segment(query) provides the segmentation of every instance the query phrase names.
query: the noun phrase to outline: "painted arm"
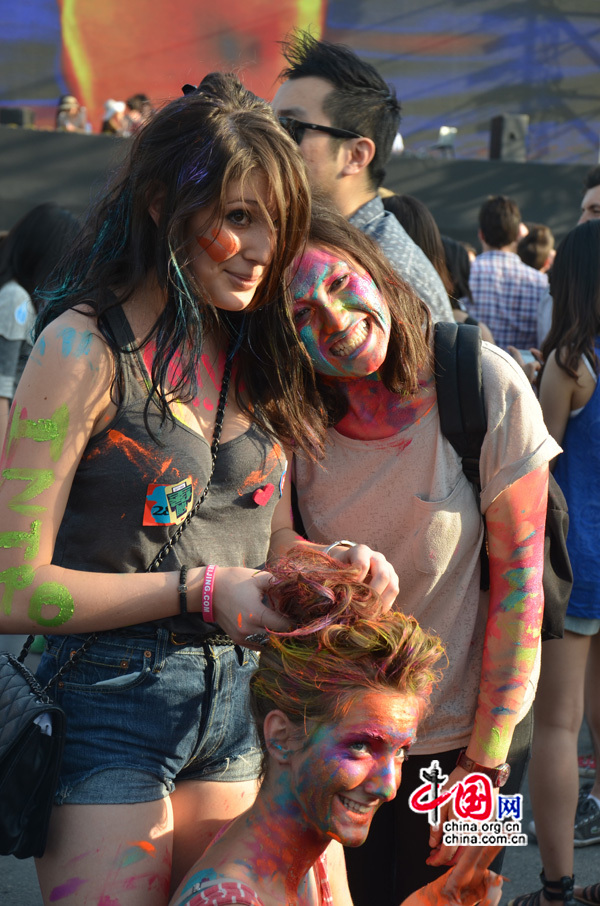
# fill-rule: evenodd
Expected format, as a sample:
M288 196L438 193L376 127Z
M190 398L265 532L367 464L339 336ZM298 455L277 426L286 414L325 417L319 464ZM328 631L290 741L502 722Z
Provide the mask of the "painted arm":
M543 591L542 584L545 524L547 502L548 466L544 464L505 489L488 508L486 515L490 569L490 595L484 645L479 695L473 730L466 754L475 761L492 768L505 761L537 652L543 613ZM430 844L434 850L428 861L432 865L448 864L457 848L441 845L444 820L456 818L450 806L440 809L441 825L431 829ZM465 770L457 766L447 781L448 788L466 776Z
M543 611L543 572L545 527L548 487L548 466L544 464L503 491L489 507L486 515L490 568L490 598L485 638L479 698L474 729L467 751L468 756L483 764L494 766L504 761L507 755L519 710L523 702L538 648Z
M383 555L362 544L357 544L354 548L335 547L330 554L343 563L357 566L360 571L360 580L366 580L381 597L384 606L388 609L392 606L398 594L399 584L397 575L393 567ZM298 535L293 528L291 510L291 483L289 478L285 483L282 497L277 505L272 523L272 532L269 559L274 559L287 555L295 546L318 551L324 551L328 545L310 542ZM291 462L291 455L288 451L288 462Z
M99 431L111 410L112 358L102 338L90 330L91 321L85 315L71 311L62 315L47 328L33 350L17 390L0 469L0 633L65 633L112 629L174 615L179 612L179 572L111 574L65 569L52 563L54 546L76 470L91 435ZM221 568L217 571L214 592L214 617L235 641L242 642L246 635L263 630L265 626L281 630L285 621L262 604L261 598L270 574L241 568ZM189 612L201 612L204 567L190 568L187 579ZM94 531L94 514L90 512L89 531Z

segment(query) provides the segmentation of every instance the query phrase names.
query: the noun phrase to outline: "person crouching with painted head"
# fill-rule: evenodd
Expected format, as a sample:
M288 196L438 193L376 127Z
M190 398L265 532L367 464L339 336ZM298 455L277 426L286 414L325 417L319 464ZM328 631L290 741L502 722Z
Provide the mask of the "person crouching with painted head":
M251 707L263 749L262 784L256 803L231 823L187 874L170 906L241 903L252 906L352 904L346 881L342 846L360 846L367 836L372 817L382 802L395 798L403 766L433 686L440 679L439 665L444 653L439 639L421 629L415 619L398 612L385 612L376 591L356 579L356 569L342 565L325 554L294 552L273 566L273 578L266 594L271 606L290 621L289 632L268 632L251 683ZM500 889L495 875L479 871L478 901L490 885Z

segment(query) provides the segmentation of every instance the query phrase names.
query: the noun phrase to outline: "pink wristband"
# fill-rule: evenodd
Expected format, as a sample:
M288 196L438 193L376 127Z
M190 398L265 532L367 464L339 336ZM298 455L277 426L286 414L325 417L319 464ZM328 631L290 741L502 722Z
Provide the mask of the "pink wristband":
M208 565L205 569L205 574L202 587L202 617L205 622L214 622L213 607L213 598L214 580L216 569L216 565Z

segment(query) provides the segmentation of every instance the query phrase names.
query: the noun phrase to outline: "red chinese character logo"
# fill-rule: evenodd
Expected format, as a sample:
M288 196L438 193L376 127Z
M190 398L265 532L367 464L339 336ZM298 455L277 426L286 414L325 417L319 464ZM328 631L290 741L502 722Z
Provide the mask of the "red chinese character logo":
M480 773L471 773L462 781L458 781L448 790L438 791L437 775L433 782L429 780L414 790L409 797L409 805L412 810L419 813L429 812L429 823L436 826L439 821L439 807L451 799L454 799L453 805L456 816L462 819L469 819L483 822L491 818L494 805L493 788L491 780L488 776Z
M493 789L491 779L486 775L479 773L471 773L462 781L458 781L452 788L454 795L454 811L458 818L486 821L491 818L493 810Z

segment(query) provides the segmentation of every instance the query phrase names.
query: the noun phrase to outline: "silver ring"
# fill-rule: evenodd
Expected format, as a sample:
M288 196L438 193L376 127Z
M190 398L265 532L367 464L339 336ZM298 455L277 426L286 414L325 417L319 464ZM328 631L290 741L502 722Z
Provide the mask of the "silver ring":
M264 645L268 643L268 636L266 633L259 632L253 633L245 637L245 641L253 644L260 645Z

